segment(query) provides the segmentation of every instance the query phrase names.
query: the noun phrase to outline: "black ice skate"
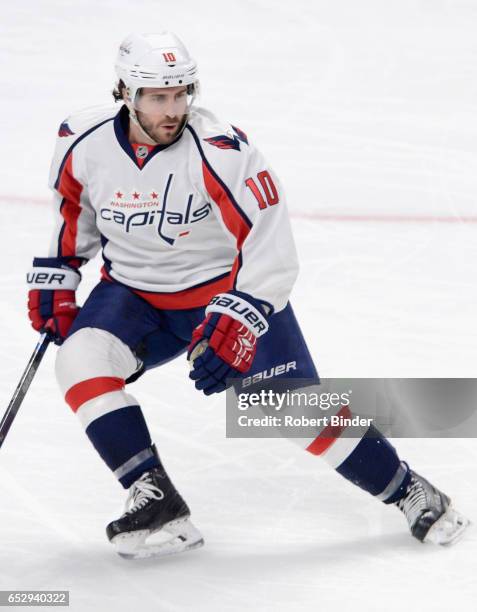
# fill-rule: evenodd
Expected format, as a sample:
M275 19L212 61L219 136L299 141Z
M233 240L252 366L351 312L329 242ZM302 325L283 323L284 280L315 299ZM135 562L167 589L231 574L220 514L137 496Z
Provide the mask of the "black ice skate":
M406 516L412 535L422 542L431 542L435 544L446 545L454 544L462 535L465 529L470 523L465 517L452 508L450 498L436 488L425 479L411 470L411 480L405 496L394 503Z
M190 521L190 509L177 491L162 467L157 467L145 473L130 487L125 512L120 518L110 523L106 529L107 536L120 556L131 559L168 555L200 547L204 542L201 534Z

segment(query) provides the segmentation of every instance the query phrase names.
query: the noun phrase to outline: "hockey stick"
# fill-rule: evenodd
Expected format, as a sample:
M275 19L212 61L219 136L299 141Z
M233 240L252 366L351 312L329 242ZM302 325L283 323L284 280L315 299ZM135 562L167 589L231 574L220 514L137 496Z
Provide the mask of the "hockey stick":
M16 389L5 413L0 424L0 447L1 447L10 428L39 366L49 344L51 339L47 333L43 333L40 338L32 354L25 370Z

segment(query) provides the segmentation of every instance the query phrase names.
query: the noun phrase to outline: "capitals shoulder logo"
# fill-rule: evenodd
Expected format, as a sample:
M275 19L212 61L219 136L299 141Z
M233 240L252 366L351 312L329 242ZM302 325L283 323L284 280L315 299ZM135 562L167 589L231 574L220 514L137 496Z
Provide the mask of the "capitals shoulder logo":
M244 143L248 145L248 140L247 136L243 131L236 127L232 126L234 133L230 131L228 134L223 134L216 136L203 139L208 143L221 149L232 149L240 151L240 142Z
M74 133L69 126L67 120L66 120L61 123L61 124L58 131L58 136L61 137L65 137L69 136L74 135Z

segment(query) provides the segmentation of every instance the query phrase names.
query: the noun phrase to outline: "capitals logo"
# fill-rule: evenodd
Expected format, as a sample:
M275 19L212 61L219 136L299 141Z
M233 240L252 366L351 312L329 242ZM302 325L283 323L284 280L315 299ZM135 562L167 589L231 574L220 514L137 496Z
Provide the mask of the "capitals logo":
M65 137L69 136L74 135L74 133L69 126L67 121L65 120L66 121L62 122L59 128L58 132L58 136L61 137Z
M125 194L118 190L114 195L115 199L111 201L111 207L104 207L100 209L100 216L103 221L111 222L121 227L127 234L132 233L135 229L150 226L156 227L158 236L170 245L174 245L176 239L187 236L191 231L181 231L180 226L196 223L208 217L212 206L207 202L199 208L192 210L194 195L189 193L185 207L181 212L168 208L168 198L173 175L169 174L161 205L158 192L153 191L147 200L141 199L141 194L136 191L132 194L133 201L126 201ZM170 236L172 226L176 226L175 238ZM169 227L167 232L164 227L166 223ZM133 209L132 214L126 209Z
M243 131L233 125L232 127L235 134L231 132L227 135L220 135L213 137L203 139L210 144L215 146L221 149L232 149L240 151L240 141L248 145L248 139L246 135Z

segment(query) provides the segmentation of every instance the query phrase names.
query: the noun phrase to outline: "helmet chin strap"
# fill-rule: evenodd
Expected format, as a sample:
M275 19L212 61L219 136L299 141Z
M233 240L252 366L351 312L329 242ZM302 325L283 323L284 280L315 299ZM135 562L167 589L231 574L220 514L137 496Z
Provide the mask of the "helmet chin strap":
M141 124L137 116L134 108L130 102L126 100L126 105L129 111L130 120L137 126L142 133L145 138L150 141L148 144L159 144L146 130Z

